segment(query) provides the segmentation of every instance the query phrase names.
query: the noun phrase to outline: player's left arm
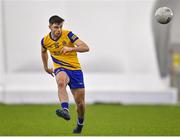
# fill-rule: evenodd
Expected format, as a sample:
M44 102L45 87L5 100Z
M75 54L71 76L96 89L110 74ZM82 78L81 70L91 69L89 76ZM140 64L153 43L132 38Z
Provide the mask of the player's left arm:
M81 40L79 39L78 39L73 43L77 46L73 47L72 46L72 51L81 52L88 52L89 50L89 48L87 44Z
M64 46L61 52L63 54L65 54L72 51L81 52L88 52L89 50L89 48L87 44L86 43L79 39L77 39L74 43L75 46L74 47L70 47Z

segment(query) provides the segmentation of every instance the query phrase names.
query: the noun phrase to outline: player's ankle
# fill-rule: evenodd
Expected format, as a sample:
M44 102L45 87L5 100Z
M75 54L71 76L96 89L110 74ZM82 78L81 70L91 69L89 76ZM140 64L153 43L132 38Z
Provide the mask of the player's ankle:
M67 102L63 102L62 101L61 106L63 110L67 110L69 113L69 103Z
M83 126L84 124L84 118L82 118L78 117L77 121L77 125Z

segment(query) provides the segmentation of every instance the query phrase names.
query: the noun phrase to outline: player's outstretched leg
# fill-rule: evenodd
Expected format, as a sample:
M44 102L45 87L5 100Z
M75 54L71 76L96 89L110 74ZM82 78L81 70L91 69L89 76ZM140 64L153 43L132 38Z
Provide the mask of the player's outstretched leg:
M62 110L58 109L56 111L56 115L65 119L66 120L70 120L70 118L69 111L65 109Z
M70 120L69 110L68 95L66 89L66 87L69 81L69 78L66 72L62 71L57 74L56 75L56 79L58 87L58 96L61 103L61 105L62 111L61 109L57 109L56 111L56 115L60 117L61 117L66 120Z

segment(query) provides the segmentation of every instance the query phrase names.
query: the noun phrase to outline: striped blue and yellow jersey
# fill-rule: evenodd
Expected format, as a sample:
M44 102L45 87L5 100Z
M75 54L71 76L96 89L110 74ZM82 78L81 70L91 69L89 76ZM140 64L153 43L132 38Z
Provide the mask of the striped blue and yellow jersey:
M54 69L61 68L65 68L71 70L81 70L81 68L80 64L78 60L77 53L74 51L67 53L69 54L62 55L60 52L61 50L64 46L73 47L75 46L75 41L78 40L78 37L70 31L66 30L62 30L61 36L60 36L58 40L56 40L56 41L52 39L50 33L44 37L43 38L41 41L41 45L50 52L53 61L54 67Z

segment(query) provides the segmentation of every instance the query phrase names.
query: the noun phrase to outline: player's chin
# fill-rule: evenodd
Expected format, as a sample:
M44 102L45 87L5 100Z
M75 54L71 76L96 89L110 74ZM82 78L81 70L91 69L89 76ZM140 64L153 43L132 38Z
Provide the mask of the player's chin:
M59 37L60 35L60 33L55 33L54 35L55 37Z

